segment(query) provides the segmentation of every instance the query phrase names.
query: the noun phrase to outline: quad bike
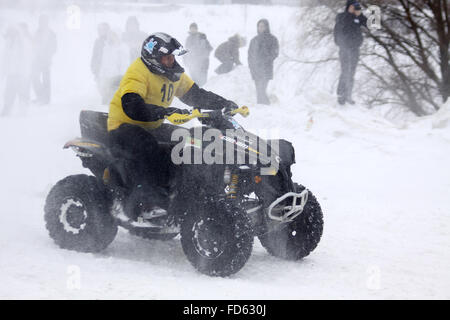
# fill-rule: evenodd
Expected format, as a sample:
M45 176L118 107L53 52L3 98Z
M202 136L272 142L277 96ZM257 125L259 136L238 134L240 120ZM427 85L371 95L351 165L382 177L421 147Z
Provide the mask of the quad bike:
M323 229L323 215L318 201L308 189L292 181L291 165L295 163L294 149L290 143L284 140L264 140L244 130L233 117L235 114L248 115L248 108L243 107L228 113L194 111L180 120L171 116L166 119L175 124L181 124L197 117L205 125L188 129L165 124L160 129L152 131L160 146L169 154L181 143L172 141L173 128L183 128L189 138L183 140L178 152L182 155L189 151L204 151L211 142L195 138L195 130L203 132L209 129L217 130L224 147L222 152L215 150L215 156L225 155L227 148L244 153L248 157L250 153L258 154L258 160L244 164L184 164L175 164L170 161L170 168L166 186L157 186L145 195L154 206L152 211L141 211L139 198L130 186L126 155L114 156L109 145L106 125L108 114L94 111L80 111L81 138L67 142L64 147L73 149L85 168L89 169L94 175L71 175L59 181L51 190L47 197L45 207L45 223L51 238L62 248L83 252L97 252L103 250L113 241L120 225L134 235L149 239L169 240L180 234L182 248L191 264L202 273L212 276L228 276L237 272L243 267L251 255L254 237L258 237L264 248L272 255L289 260L298 260L308 255L319 243ZM255 141L266 144L265 152L248 146ZM237 135L229 137L230 129Z

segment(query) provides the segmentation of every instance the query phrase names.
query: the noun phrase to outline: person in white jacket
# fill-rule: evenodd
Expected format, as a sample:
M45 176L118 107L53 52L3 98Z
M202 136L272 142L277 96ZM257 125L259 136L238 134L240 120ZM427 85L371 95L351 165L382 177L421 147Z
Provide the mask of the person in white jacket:
M31 71L31 66L32 40L28 30L28 26L24 23L10 26L5 33L4 46L2 54L2 72L5 82L3 100L3 107L1 112L1 116L5 116L9 115L16 101L17 101L22 110L29 104L30 95Z
M51 70L52 60L57 48L57 41L55 32L52 31L49 26L49 16L45 15L41 15L39 18L39 23L38 28L33 38L33 58L32 81L36 97L36 102L41 105L44 105L50 103L51 97Z
M119 86L120 81L128 65L128 51L125 45L121 43L117 34L110 29L106 32L104 41L101 52L98 55L96 63L96 72L95 74L98 88L102 97L102 104L108 104L111 100L115 92Z
M140 25L138 20L136 16L129 16L126 22L125 32L122 35L122 42L127 46L129 53L129 63L133 62L136 58L140 57L141 53L141 49L142 43L148 36L145 32L140 29Z

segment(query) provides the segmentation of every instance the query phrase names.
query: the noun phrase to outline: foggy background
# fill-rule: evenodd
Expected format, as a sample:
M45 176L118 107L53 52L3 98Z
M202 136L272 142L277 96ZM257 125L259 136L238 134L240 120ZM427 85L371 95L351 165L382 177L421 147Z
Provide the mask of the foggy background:
M392 99L392 95L362 64L387 77L389 87L400 79L382 59L368 55L364 56L356 74L355 105L339 106L336 101L336 88L339 75L338 50L331 37L336 14L344 9L345 1L187 1L12 1L0 0L0 112L4 107L6 72L18 70L30 71L35 53L32 49L13 51L5 40L11 26L27 26L30 36L36 32L41 13L49 16L49 27L56 35L56 50L51 59L51 99L47 104L36 102L36 92L29 87L29 102L18 100L0 120L0 283L0 298L177 299L345 299L450 298L450 213L450 169L450 102L445 103L438 94L431 95L438 111L430 104L422 103L423 114L417 115L408 103ZM249 118L235 117L249 132L264 133L270 132L293 143L296 153L296 163L292 168L293 180L310 188L322 206L325 224L323 237L317 249L304 260L297 262L282 261L269 255L256 240L251 258L243 269L230 279L209 278L197 273L185 258L178 239L162 242L138 239L122 229L112 244L101 254L85 254L59 249L49 237L43 221L45 199L50 189L61 179L72 174L89 173L71 151L61 149L66 142L80 135L78 119L80 110L86 109L108 112L108 103L103 102L91 69L91 61L98 25L106 21L117 35L122 35L129 16L136 16L144 33L167 32L184 44L190 23L197 22L200 31L205 33L214 49L237 32L248 40L240 52L241 65L224 75L215 75L214 70L219 64L212 51L206 88L251 109ZM254 86L247 63L248 44L256 34L256 23L261 17L269 20L272 32L280 42L280 56L275 60L274 77L268 88L271 106L257 104ZM406 57L395 51L403 70L408 70L413 85L423 88L423 83L437 87ZM81 272L81 285L75 289L67 285L69 275L74 266ZM380 49L366 34L364 52L378 54ZM437 45L431 46L432 66L439 66ZM415 33L393 28L407 38ZM188 108L179 101L174 101L173 107ZM373 34L383 37L384 29Z

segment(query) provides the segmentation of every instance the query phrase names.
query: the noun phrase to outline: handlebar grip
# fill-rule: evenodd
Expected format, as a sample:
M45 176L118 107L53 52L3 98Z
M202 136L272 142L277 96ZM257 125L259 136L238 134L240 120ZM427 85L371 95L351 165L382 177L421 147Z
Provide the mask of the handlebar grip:
M247 106L243 106L239 108L232 111L231 112L232 115L239 114L240 114L244 117L247 117L248 116L250 112L249 113L249 108Z
M212 116L214 114L210 113L203 113L198 109L193 109L192 113L190 114L182 114L174 113L168 116L165 116L165 119L176 125L184 124L185 123L195 118L208 118ZM244 106L241 107L230 112L231 115L240 114L244 117L246 117L249 115L249 111L248 107Z

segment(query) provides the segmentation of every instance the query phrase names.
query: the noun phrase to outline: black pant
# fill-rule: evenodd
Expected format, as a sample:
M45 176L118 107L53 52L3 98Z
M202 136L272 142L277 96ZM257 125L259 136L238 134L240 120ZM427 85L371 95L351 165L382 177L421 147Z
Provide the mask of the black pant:
M230 72L233 68L234 63L233 60L219 60L223 63L220 65L215 70L215 72L218 74L224 74Z
M125 159L125 168L132 185L130 187L135 188L139 186L146 188L154 186L162 186L166 184L168 177L168 172L170 157L159 147L156 139L149 131L138 126L129 124L124 124L109 133L110 144L113 155L121 159Z
M340 99L351 100L354 83L354 78L359 58L359 48L340 48L339 55L340 62L341 66L341 73L337 90L337 93Z
M51 78L50 65L34 65L32 72L32 81L34 89L37 99L38 103L47 104L50 102L51 94Z
M6 80L4 92L4 106L0 116L7 116L10 112L17 98L21 108L25 108L27 104L28 106L30 95L30 81L27 77L20 75L7 75Z
M268 97L266 92L269 80L267 79L258 79L254 81L256 82L255 83L257 95L257 103L260 104L269 105L270 103L270 101Z

